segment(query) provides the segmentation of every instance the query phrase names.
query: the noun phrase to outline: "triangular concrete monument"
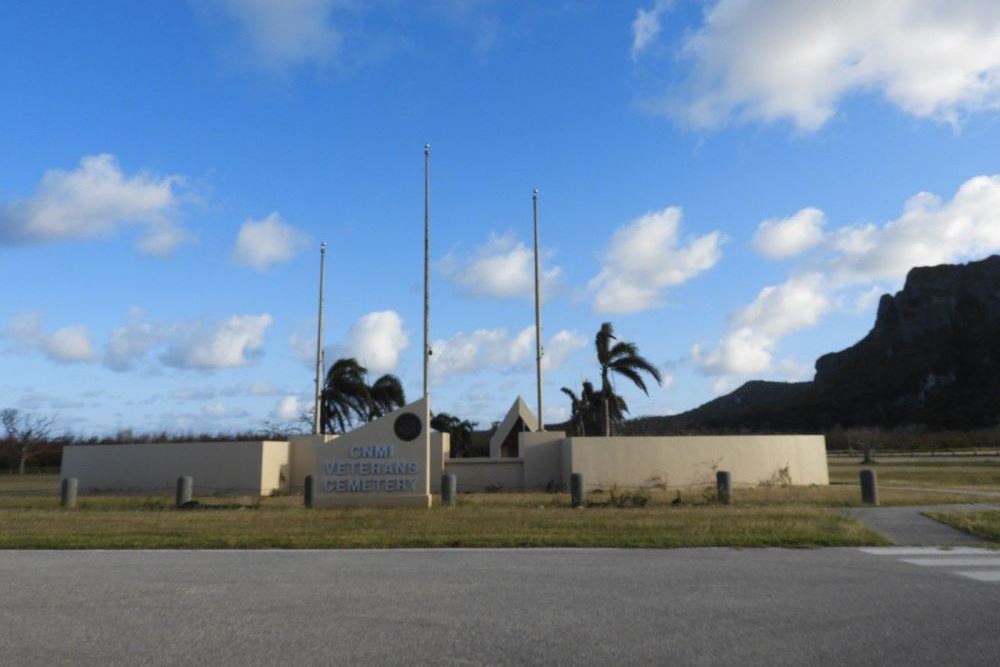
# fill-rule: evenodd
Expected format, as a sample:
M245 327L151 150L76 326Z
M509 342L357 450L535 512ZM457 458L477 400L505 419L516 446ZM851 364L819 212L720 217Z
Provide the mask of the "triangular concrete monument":
M430 506L430 454L427 421L428 411L427 401L421 399L317 447L316 464L313 474L315 489L313 503L315 507L386 505Z
M518 447L518 438L517 433L524 431L536 431L538 427L538 422L536 417L522 398L518 396L490 440L490 458L511 457L519 456Z

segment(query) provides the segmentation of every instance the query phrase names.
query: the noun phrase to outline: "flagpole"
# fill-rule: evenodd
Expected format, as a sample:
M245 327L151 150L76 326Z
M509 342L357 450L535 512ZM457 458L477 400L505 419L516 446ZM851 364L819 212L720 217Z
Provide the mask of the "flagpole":
M429 203L430 145L425 143L424 150L425 181L424 186L424 297L423 330L423 397L425 402L428 398L428 376L430 351L429 330L430 305L429 290L429 234L430 228Z
M543 355L540 301L540 268L538 214L538 189L533 189L534 245L534 274L535 308L536 370L537 392L537 419L539 432L544 430L542 375L542 359Z
M321 414L323 378L323 319L324 297L326 242L320 244L320 271L318 317L316 355L315 401L314 410L314 434L321 435L323 428Z

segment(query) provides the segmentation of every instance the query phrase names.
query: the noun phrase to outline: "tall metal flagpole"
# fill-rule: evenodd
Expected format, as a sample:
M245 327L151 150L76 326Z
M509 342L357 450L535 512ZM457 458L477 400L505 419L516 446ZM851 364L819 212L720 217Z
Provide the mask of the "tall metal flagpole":
M430 304L429 295L429 182L430 160L430 144L425 144L424 149L425 182L424 193L424 320L423 343L423 395L425 402L428 398L428 374L430 350L429 331Z
M323 378L323 317L325 270L326 241L320 244L320 272L318 318L316 353L316 365L314 419L314 435L322 434L322 427L321 413Z
M543 355L542 340L542 332L540 310L540 269L538 215L538 189L533 189L533 198L534 240L534 279L535 301L536 365L537 395L537 418L539 431L544 430L542 375L542 359Z

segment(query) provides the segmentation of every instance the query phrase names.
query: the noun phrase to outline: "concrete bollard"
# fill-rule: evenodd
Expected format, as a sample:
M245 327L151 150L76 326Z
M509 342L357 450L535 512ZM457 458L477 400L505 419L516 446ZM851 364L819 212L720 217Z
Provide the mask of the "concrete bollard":
M441 492L442 504L446 506L454 506L456 502L457 490L457 476L454 474L443 474L441 481Z
M61 481L60 488L60 501L61 507L69 509L76 508L78 491L78 478L66 478Z
M864 469L860 471L860 482L862 498L862 502L874 505L879 505L877 478L875 471L870 469Z
M181 507L187 503L191 502L193 498L193 477L189 476L182 476L177 479L176 496L176 507Z
M307 475L304 480L304 506L307 508L312 508L314 500L314 479L312 475Z
M717 471L716 477L717 497L717 501L723 504L732 504L732 477L730 471Z
M570 482L571 498L572 507L580 507L584 506L586 493L585 489L584 478L581 473L572 473Z

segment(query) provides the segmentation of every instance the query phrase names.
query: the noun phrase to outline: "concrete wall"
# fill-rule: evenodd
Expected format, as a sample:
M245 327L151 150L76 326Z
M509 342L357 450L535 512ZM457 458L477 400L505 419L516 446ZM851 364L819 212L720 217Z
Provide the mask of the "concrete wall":
M829 484L824 436L815 435L767 436L713 436L570 438L562 441L562 463L564 480L572 473L583 473L587 486L641 486L661 482L671 487L714 484L715 470L731 471L734 484L753 485L769 482L780 483L784 481L796 485Z
M519 450L524 463L524 489L537 489L560 488L568 483L568 476L564 479L562 473L562 442L566 436L564 432L523 432L519 434Z
M282 487L281 468L288 465L288 443L276 441L256 441L252 442L138 444L110 445L75 445L63 447L61 478L76 477L81 491L112 490L172 492L179 476L194 476L195 494L246 493L265 495Z
M430 484L432 493L440 493L441 477L445 469L445 463L449 460L450 444L450 434L432 431L430 442Z
M339 436L336 435L302 435L289 437L289 453L288 470L289 488L293 491L303 491L305 476L312 474L316 464L316 453L318 446Z
M507 458L495 459L483 457L469 458L446 459L445 464L445 473L457 475L457 485L459 491L482 491L490 487L506 490L518 490L524 488L524 463L523 459Z

